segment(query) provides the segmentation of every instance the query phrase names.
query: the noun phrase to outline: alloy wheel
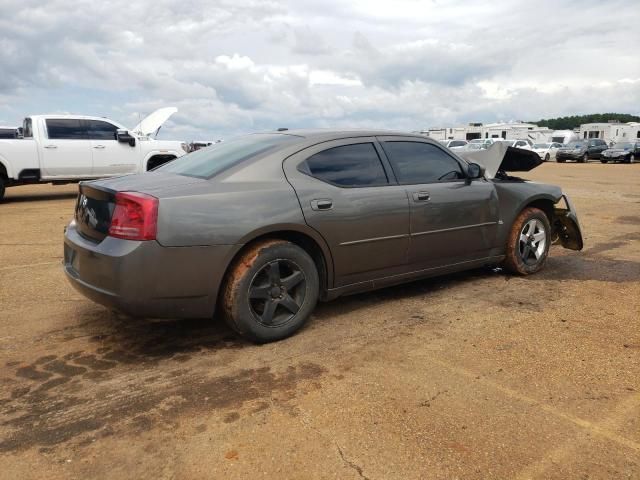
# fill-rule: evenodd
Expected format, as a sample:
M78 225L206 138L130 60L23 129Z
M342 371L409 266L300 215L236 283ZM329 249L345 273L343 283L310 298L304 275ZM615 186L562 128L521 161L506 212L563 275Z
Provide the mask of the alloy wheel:
M545 251L547 239L547 233L544 224L539 220L534 218L528 221L523 227L520 234L518 247L520 256L523 261L526 265L533 265L542 259Z
M248 294L250 308L257 321L265 327L276 327L284 325L294 317L303 305L306 292L306 278L301 268L291 260L279 259L268 263L257 272L250 284Z

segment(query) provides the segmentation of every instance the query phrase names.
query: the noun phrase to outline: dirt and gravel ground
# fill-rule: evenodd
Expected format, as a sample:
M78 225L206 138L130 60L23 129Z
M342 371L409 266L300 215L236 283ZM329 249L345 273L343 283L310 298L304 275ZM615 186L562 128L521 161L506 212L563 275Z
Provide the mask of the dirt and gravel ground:
M355 296L320 305L308 326L294 338L260 347L239 340L219 321L172 321L155 323L124 318L82 298L68 286L61 269L63 227L72 215L75 187L36 186L8 189L8 202L0 205L0 479L117 478L342 478L346 479L471 478L640 478L640 165L545 164L527 177L562 185L576 203L585 235L585 251L573 253L554 246L545 272L528 278L516 278L497 271L475 271Z

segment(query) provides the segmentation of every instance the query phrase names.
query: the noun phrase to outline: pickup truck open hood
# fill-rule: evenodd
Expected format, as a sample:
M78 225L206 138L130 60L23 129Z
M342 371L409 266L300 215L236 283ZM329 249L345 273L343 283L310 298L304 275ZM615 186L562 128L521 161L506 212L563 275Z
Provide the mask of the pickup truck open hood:
M478 163L486 167L486 178L494 178L498 171L511 172L518 172L529 171L540 165L543 161L536 152L528 149L517 148L504 145L502 142L496 142L486 149L477 151L457 151L457 153L468 161Z
M172 115L179 110L175 107L164 107L166 108L161 108L153 112L145 118L130 131L147 136L156 132Z

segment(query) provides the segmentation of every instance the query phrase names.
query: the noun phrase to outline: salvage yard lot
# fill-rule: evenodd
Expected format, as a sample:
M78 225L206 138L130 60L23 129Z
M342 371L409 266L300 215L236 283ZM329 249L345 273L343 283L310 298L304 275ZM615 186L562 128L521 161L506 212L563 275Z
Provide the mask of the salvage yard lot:
M71 217L77 187L32 186L10 189L0 212L0 478L362 478L375 479L442 478L640 478L640 165L562 164L549 163L523 176L562 186L575 203L585 236L585 249L579 253L553 246L545 271L525 279L483 269L344 298L319 306L306 328L290 339L259 347L239 339L219 321L140 321L114 314L74 293L61 272L63 227Z

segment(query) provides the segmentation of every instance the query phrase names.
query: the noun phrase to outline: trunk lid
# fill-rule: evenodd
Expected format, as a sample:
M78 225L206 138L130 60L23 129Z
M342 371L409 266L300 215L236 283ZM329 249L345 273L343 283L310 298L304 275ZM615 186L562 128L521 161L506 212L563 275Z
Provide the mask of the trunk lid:
M188 185L206 183L206 180L173 174L157 172L148 172L143 174L130 175L88 182L80 182L79 187L79 193L76 204L74 216L78 231L82 236L92 241L101 242L108 234L115 205L115 197L117 192L135 192L144 193L159 198L170 194L173 190L180 189Z

